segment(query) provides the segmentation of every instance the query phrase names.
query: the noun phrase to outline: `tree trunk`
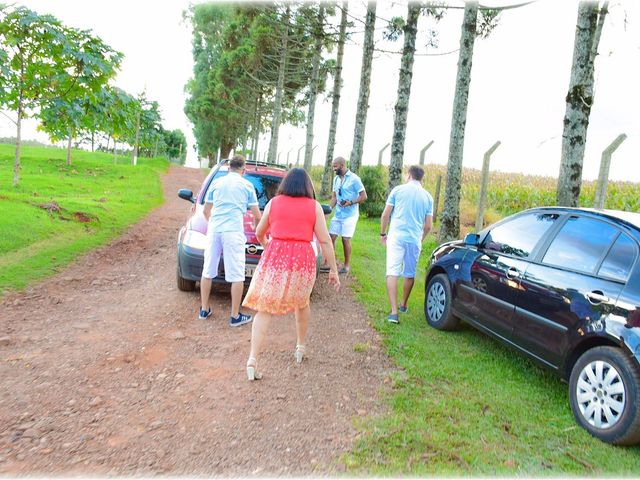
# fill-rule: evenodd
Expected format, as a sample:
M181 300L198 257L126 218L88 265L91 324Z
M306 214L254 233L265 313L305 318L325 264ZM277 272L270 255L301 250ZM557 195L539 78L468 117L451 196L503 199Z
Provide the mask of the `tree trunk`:
M322 57L322 41L324 17L324 7L321 3L319 7L315 32L315 40L314 53L310 83L310 89L308 110L306 132L306 141L304 161L304 168L308 173L311 170L313 149L315 109L318 92L318 81L320 64Z
M257 162L257 157L258 153L257 151L259 139L260 129L261 111L260 113L261 106L262 96L258 94L256 101L254 115L253 131L251 149L251 158Z
M357 172L361 166L367 114L371 75L374 44L373 40L376 16L376 1L368 1L366 20L361 72L359 96L357 106L353 145L350 160L350 171Z
M66 162L67 166L71 166L71 157L72 141L74 134L74 132L72 126L69 130L69 133L67 145L67 151Z
M95 152L95 132L91 132L91 151L94 152Z
M561 206L578 207L581 187L583 162L590 112L594 98L594 63L597 52L602 26L607 10L608 2L604 3L603 8L599 9L598 2L580 1L578 8L578 15L575 36L573 57L569 89L566 98L566 107L562 140L561 161L556 196L557 204Z
M135 139L133 153L133 165L137 165L138 149L139 136L140 120L140 112L138 111L136 120L136 124Z
M18 105L17 118L16 143L15 158L14 167L13 186L15 187L19 184L20 170L21 142L21 128L23 113L22 102L21 98Z
M406 23L404 30L404 44L398 83L397 98L395 113L390 165L389 170L389 178L388 193L396 186L402 183L402 175L406 127L411 87L418 19L421 12L421 5L416 2L409 2Z
M458 238L460 230L459 219L459 210L463 153L468 99L471 77L471 71L477 19L478 1L468 1L465 5L463 22L461 32L460 49L452 118L444 205L441 217L441 225L438 239L440 243Z
M274 108L272 120L270 144L269 145L268 161L272 163L276 163L276 159L278 146L278 137L281 115L282 104L284 93L284 83L287 52L287 47L289 27L289 16L290 8L287 4L283 21L284 23L284 28L282 36L282 51L279 64L278 78L276 87L276 91L274 101Z
M107 135L107 141L105 149L108 153L108 149L110 141L110 137L107 133L106 137Z
M231 151L234 147L234 143L224 143L224 141L221 145L220 150L220 157L221 159L225 159L229 158L229 155Z
M330 123L328 143L324 168L322 179L320 196L325 197L329 196L331 190L332 174L332 164L334 152L341 90L342 82L341 78L344 53L344 47L346 36L346 30L348 18L348 2L343 0L342 5L342 11L337 51L336 68L332 97L332 107Z
M117 162L117 142L114 134L113 138L114 144L114 164L118 163Z

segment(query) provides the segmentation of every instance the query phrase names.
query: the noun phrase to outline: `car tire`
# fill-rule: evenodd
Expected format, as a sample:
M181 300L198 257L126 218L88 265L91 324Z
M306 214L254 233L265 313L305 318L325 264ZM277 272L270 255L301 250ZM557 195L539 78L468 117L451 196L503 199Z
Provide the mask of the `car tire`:
M459 319L452 314L451 309L451 305L452 297L450 284L446 274L436 274L429 282L426 290L424 308L426 319L429 325L438 330L448 331L456 329L459 324Z
M592 435L602 441L616 445L634 445L640 442L640 367L632 358L618 347L601 346L590 349L581 356L573 367L569 384L569 394L571 407L576 421Z
M196 282L194 281L185 279L181 277L179 266L176 271L177 288L181 291L194 291L195 289Z

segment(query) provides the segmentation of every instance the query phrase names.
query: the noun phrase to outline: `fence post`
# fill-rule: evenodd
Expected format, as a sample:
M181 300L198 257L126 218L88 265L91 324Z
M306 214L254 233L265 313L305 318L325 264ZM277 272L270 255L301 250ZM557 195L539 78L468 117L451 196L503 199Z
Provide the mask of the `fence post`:
M489 173L489 168L490 158L494 151L500 146L501 142L497 141L484 155L482 171L481 184L475 228L476 232L481 231L483 224L484 209Z
M390 145L390 143L388 143L379 151L378 162L378 166L381 166L382 164L382 157L383 153Z
M433 210L433 221L435 222L437 216L441 187L442 179L442 175L438 175L436 182L434 201Z
M607 148L605 148L602 154L598 179L597 184L594 204L594 208L599 209L604 209L606 197L606 192L608 184L608 180L611 157L613 153L627 137L627 135L623 133L618 136Z
M425 152L433 145L434 141L432 139L420 152L420 159L419 163L421 166L424 165Z
M263 157L263 162L266 162L268 153L268 150L264 152Z
M298 150L297 154L296 167L299 167L300 163L300 153L303 148L305 148L306 145L302 145Z
M287 168L289 165L289 157L292 150L291 148L287 153L286 162Z

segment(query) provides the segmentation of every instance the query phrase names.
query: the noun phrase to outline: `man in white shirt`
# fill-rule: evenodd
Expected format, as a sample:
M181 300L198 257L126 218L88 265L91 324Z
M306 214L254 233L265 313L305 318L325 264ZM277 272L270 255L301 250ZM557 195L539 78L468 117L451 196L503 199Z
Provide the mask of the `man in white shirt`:
M431 229L433 218L433 201L431 195L421 186L425 171L419 166L410 166L406 183L395 187L390 193L384 210L381 216L381 243L387 247L386 265L387 291L391 306L391 312L388 316L387 320L392 323L398 323L398 311L404 314L407 310L407 304L413 286L422 245L422 243ZM403 298L399 308L397 299L398 293L398 277L403 277Z
M239 326L251 321L251 316L239 312L245 277L245 249L246 237L244 232L243 217L248 208L252 211L255 228L261 217L254 186L242 176L245 170L245 158L238 154L229 161L229 170L227 175L213 181L205 197L204 217L208 220L207 238L201 282L201 307L198 318L204 320L211 315L209 300L212 281L218 274L219 262L223 252L225 280L231 283L231 315L229 323L232 326Z

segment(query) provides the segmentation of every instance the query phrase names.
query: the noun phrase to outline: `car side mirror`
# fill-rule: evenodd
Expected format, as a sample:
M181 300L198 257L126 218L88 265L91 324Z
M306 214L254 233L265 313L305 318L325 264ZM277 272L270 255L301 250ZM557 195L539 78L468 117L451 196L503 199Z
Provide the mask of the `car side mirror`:
M193 197L193 193L191 190L187 189L181 189L177 192L179 197L192 203L195 203L195 198Z
M321 205L324 215L329 215L332 211L332 209L330 205L322 204Z
M480 237L478 234L474 233L470 233L465 236L464 241L464 245L469 246L478 246Z

